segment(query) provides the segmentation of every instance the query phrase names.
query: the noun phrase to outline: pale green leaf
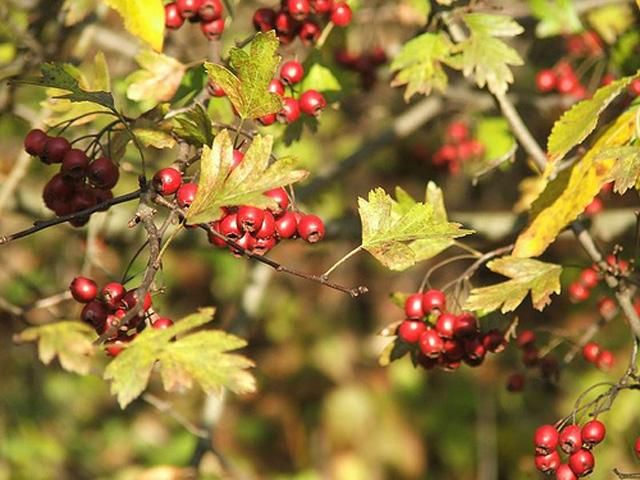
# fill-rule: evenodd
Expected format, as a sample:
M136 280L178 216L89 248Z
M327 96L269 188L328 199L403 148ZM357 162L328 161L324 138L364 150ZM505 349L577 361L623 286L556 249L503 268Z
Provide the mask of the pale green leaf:
M183 76L186 70L186 66L172 57L146 49L140 52L136 57L136 61L142 68L132 73L126 80L128 85L127 92L127 97L134 101L149 100L157 103L171 100L180 85Z
M359 210L362 226L362 247L370 253L385 266L393 270L403 270L412 266L417 262L430 258L448 246L453 239L472 233L471 231L462 229L460 224L448 222L435 216L433 205L417 202L411 207L405 194L401 193L402 204L396 201L381 188L377 188L369 192L368 199L359 198Z
M170 133L152 126L142 127L132 128L132 130L137 139L146 147L153 147L159 149L168 149L172 148L176 145L176 141Z
M318 63L314 63L306 72L303 80L301 83L300 90L304 91L312 89L322 92L336 92L341 90L341 85L330 69Z
M623 3L619 4L607 5L589 11L587 15L587 20L591 26L600 36L605 42L612 44L634 24L634 16L633 11L630 5Z
M464 309L476 312L481 316L499 309L504 313L511 312L517 308L530 291L531 299L534 308L541 311L549 304L553 293L560 294L560 275L562 270L561 266L532 259L507 256L488 262L487 267L492 271L508 277L510 280L486 287L474 288L467 299Z
M564 34L576 33L584 30L575 7L573 0L528 0L532 13L538 18L539 22L536 26L536 36L542 38Z
M614 163L611 172L611 177L614 181L614 190L616 193L623 194L629 189L637 185L640 179L640 147L636 146L622 146L624 147L609 148L602 151L598 156L599 159L614 159Z
M211 80L216 83L222 88L241 118L246 119L254 119L279 111L281 107L281 100L279 96L268 91L268 87L275 74L280 58L277 51L280 44L273 30L266 33L258 32L248 46L249 52L239 48L232 48L229 55L231 66L234 72L221 65L206 62L205 67Z
M187 220L191 223L207 222L219 215L220 207L244 204L265 207L273 204L273 200L262 194L271 189L288 185L303 180L307 175L307 171L295 169L295 161L291 158L282 158L269 164L273 143L272 136L255 135L242 161L232 172L231 169L233 146L228 130L223 130L216 136L211 149L204 145L200 163L201 173L196 196L188 211Z
M163 0L104 0L104 2L119 13L124 21L125 28L131 33L147 43L155 50L161 53L163 46L165 23L165 16Z
M91 340L96 336L93 330L89 325L76 321L60 321L54 323L28 328L15 336L15 342L38 342L39 358L44 364L48 364L57 356L63 369L69 371L84 375L89 374L91 356L96 353Z
M443 67L444 63L450 65L453 45L444 33L424 33L406 43L394 59L391 65L391 70L397 72L391 83L392 87L406 85L404 97L407 102L416 93L428 95L434 88L442 93L446 90L448 79Z

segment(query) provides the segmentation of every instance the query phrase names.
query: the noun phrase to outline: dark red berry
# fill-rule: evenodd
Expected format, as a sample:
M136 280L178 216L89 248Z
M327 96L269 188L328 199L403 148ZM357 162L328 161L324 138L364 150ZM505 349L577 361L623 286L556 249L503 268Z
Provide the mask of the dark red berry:
M426 329L426 325L420 320L416 320L408 319L403 321L400 325L398 329L398 337L407 343L417 343L420 339L421 335Z
M97 284L92 280L86 277L80 276L74 278L69 287L72 295L75 300L81 303L88 303L92 301L96 298L98 291Z
M292 238L297 232L297 219L295 213L290 211L285 211L280 217L276 218L276 231L279 237L283 239Z
M160 195L167 196L176 193L182 183L182 174L177 169L169 167L159 170L154 176L152 180L153 186Z
M519 373L512 373L507 379L506 387L507 391L515 393L523 391L525 384L525 378L523 374Z
M577 303L585 301L590 297L590 291L585 286L578 282L574 282L570 284L568 291L570 299L573 303Z
M551 69L543 69L538 72L535 79L536 87L540 93L547 93L552 91L556 88L557 78L556 73Z
M568 464L561 464L557 469L555 479L558 480L577 480L578 477L575 475Z
M615 356L611 351L607 350L601 350L596 360L596 365L599 369L604 371L608 371L612 369L615 363Z
M442 312L446 306L446 298L445 294L441 291L436 289L431 289L426 291L423 295L423 307L426 314L430 313L435 310Z
M324 108L326 108L327 103L325 99L321 93L315 90L306 90L300 97L298 101L300 109L302 112L310 116L315 116L319 115Z
M505 343L504 334L500 330L496 329L491 329L484 334L482 338L483 344L487 350L494 353L498 353L504 350L506 342Z
M76 190L71 200L71 204L73 212L78 212L93 207L96 203L96 199L95 194L93 190L89 188L82 188Z
M264 239L269 238L274 236L276 232L276 226L275 219L272 213L268 210L264 210L263 220L258 229L254 232L254 236L258 239Z
M308 16L310 12L310 7L309 0L287 0L286 4L288 12L293 18L298 20L302 20Z
M225 26L225 22L223 18L218 18L206 23L204 22L200 24L201 31L209 41L218 40L224 31Z
M430 328L426 328L420 335L419 344L421 352L427 357L432 358L436 358L442 353L444 346L443 340L434 329Z
M277 79L273 79L269 84L268 89L269 92L274 93L280 96L283 96L285 92L285 87L281 81Z
M208 235L208 239L210 243L217 247L222 248L227 246L227 244L224 240L213 233L209 231ZM215 221L210 224L212 231L222 234L220 231L220 221Z
M124 297L126 291L124 287L121 283L117 282L110 282L103 287L101 291L101 298L106 305L112 308L116 308L120 303Z
M188 208L193 202L197 193L198 185L194 183L183 183L179 188L176 193L176 200L178 204L181 208Z
M91 325L95 328L102 327L109 313L107 306L103 303L95 300L86 304L81 313L81 320Z
M286 12L282 11L277 13L274 21L274 25L281 43L286 43L289 38L293 38L297 29L298 23Z
M202 0L200 7L198 10L198 16L202 22L209 22L221 18L224 9L221 0Z
M554 425L542 425L536 429L533 439L535 450L538 455L546 455L557 449L559 442L559 433Z
M237 217L237 221L241 230L249 232L255 232L262 224L264 217L264 210L257 207L249 206L242 206L238 208Z
M579 450L582 446L582 441L581 430L578 425L568 425L563 428L560 432L559 439L559 443L560 447L565 453L570 454L575 452Z
M126 308L126 309L130 310L134 308L137 304L137 298L136 289L133 289L126 292L122 300L122 302ZM141 315L152 307L152 298L148 291L145 295L142 308L140 311L140 315Z
M581 477L587 476L592 472L595 465L595 460L593 454L589 451L585 449L580 449L569 456L569 465L571 469L576 476Z
M49 137L45 144L43 156L41 157L44 162L48 164L61 163L65 154L71 149L70 143L63 137Z
M73 184L63 178L62 174L56 174L48 181L43 190L43 199L48 208L52 208L58 200L66 203L73 196L74 190Z
M81 179L85 177L89 163L89 159L83 150L72 148L65 153L61 167L61 172L64 177L74 179Z
M117 184L119 177L119 170L117 165L110 159L106 157L99 157L89 164L87 171L87 175L89 182L97 188L106 189L111 189Z
M461 338L471 336L476 334L478 330L478 326L476 317L472 314L468 312L464 312L457 316L455 325L454 330L454 336Z
M316 243L323 239L325 234L325 229L323 221L318 216L311 214L307 214L302 216L298 222L297 231L301 238L309 243Z
M582 347L582 353L583 357L586 361L594 364L596 363L601 350L599 345L595 342L589 342Z
M474 336L463 340L463 346L465 353L466 358L473 360L485 359L484 358L486 354L486 350L480 337Z
M351 22L352 16L352 11L348 4L344 1L340 1L335 3L332 8L330 18L333 23L338 26L343 27L347 26Z
M581 433L583 445L587 448L591 448L596 445L602 442L606 435L606 428L604 424L596 419L590 421L583 425Z
M302 43L306 46L310 46L316 43L319 38L321 34L321 29L318 24L311 20L305 20L299 30L298 35Z
M534 367L538 365L539 359L539 352L537 348L533 345L527 345L522 352L522 362L525 367L530 368Z
M535 455L535 465L536 469L548 475L553 474L561 464L561 459L557 451L553 451L546 455Z
M286 210L289 205L289 198L287 193L284 188L280 187L268 191L263 194L271 198L276 201L276 207L270 209L274 214L278 214L283 211Z
M49 138L47 134L43 131L39 129L33 129L26 134L24 141L24 145L25 151L31 155L40 157L44 155L45 147L46 143Z
M157 329L165 329L170 327L173 326L174 322L169 318L165 317L158 317L152 324L152 328Z
M465 354L464 348L461 342L457 340L448 339L444 339L443 346L443 355L447 361L458 361L462 360Z
M184 23L184 19L181 14L175 1L164 5L165 13L165 26L170 29L177 29L181 27Z
M323 15L329 13L333 6L333 0L310 0L311 8L313 12L319 15Z
M441 337L446 338L453 338L454 334L456 319L456 315L448 312L442 312L438 317L436 323L435 328Z
M196 16L202 3L202 0L176 0L176 5L178 10L183 18L188 19Z
M405 301L404 306L405 316L410 319L421 319L424 317L423 302L423 295L419 293L415 293L408 296Z
M236 213L232 213L227 215L220 220L219 226L219 230L221 234L228 238L232 240L237 240L242 236L242 232L240 226L238 222L238 218Z
M536 340L536 336L534 331L530 330L522 330L517 336L517 343L518 347L523 348L530 345L534 344Z
M287 84L291 85L299 83L302 79L304 75L304 69L301 63L295 60L291 60L286 62L282 64L280 71L280 79Z
M253 23L256 30L259 31L266 32L273 29L275 27L276 13L273 9L269 8L260 8L255 11L253 18Z

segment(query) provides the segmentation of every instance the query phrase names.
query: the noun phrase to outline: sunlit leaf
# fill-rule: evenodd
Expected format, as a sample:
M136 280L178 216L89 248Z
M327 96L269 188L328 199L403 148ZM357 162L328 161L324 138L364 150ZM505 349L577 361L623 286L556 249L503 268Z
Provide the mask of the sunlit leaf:
M611 170L611 176L614 181L614 190L616 193L623 194L629 189L637 185L640 180L640 147L636 146L624 146L620 147L604 149L598 156L599 159L614 159L614 164Z
M305 73L304 79L301 83L300 90L304 91L312 89L322 92L336 92L341 90L341 85L330 69L318 63L314 63Z
M200 104L196 103L193 107L175 116L171 119L173 126L173 130L175 134L188 143L198 146L207 145L212 145L213 137L211 120L204 109Z
M592 27L606 43L612 44L616 42L617 38L629 29L634 24L634 16L632 8L628 4L620 3L621 4L607 5L593 9L587 13L587 20Z
M583 28L573 0L528 0L532 13L538 18L539 22L536 26L536 36L540 38L548 37L563 34L568 34L580 32Z
M117 11L123 19L125 28L131 33L147 43L156 51L161 52L163 45L165 25L165 16L163 0L104 0L106 4Z
M136 56L136 60L142 69L134 72L127 79L128 86L127 91L127 97L135 101L148 100L157 102L168 101L173 97L179 86L186 69L186 66L172 57L149 50L144 50Z

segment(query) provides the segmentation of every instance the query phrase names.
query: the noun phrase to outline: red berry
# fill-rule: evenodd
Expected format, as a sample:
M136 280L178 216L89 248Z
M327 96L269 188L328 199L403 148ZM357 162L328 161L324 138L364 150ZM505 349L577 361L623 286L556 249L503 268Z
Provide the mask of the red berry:
M557 78L556 73L551 69L543 69L538 72L535 79L536 87L540 93L547 93L552 91L556 88Z
M634 96L639 96L640 94L640 79L635 78L637 79L632 80L629 85L628 87L628 91Z
M595 419L590 421L583 425L581 433L582 435L582 440L585 447L590 448L602 442L606 435L606 429L605 424Z
M273 9L269 8L260 8L256 10L253 16L253 23L256 30L259 31L265 32L273 29L275 25L276 13Z
M310 7L309 0L287 0L287 9L290 15L297 20L301 20L305 18L309 15L310 11Z
M45 146L49 138L47 134L43 131L39 129L33 129L26 134L24 141L24 145L25 151L31 155L40 157L43 156L45 150Z
M514 393L523 391L525 384L525 378L523 374L519 373L513 373L508 377L506 387L507 390Z
M469 138L469 129L467 125L463 122L459 121L455 121L448 124L445 134L446 141L456 144L463 142Z
M614 317L617 312L617 304L612 298L608 297L604 297L599 300L597 305L600 315L608 319Z
M431 289L426 291L423 295L423 307L426 314L430 313L435 310L442 312L446 306L446 299L445 295L442 291L435 289Z
M264 126L269 126L273 124L277 121L277 115L275 113L269 114L268 114L257 119Z
M629 264L626 260L621 258L617 258L616 255L610 254L606 256L606 260L607 264L617 270L622 274L626 274L629 270Z
M285 210L289 205L289 199L288 195L286 191L283 187L279 187L268 191L263 194L266 196L272 198L276 203L278 207L274 208L269 209L275 214L277 214Z
M601 350L596 360L596 364L597 368L604 371L608 371L612 369L615 363L615 356L611 351L607 350Z
M324 238L325 232L324 222L317 216L312 214L305 214L298 220L297 231L301 238L309 243L316 243Z
M568 425L563 428L560 432L559 439L559 443L560 447L565 453L570 454L575 452L579 450L582 446L582 441L581 430L578 425Z
M347 26L351 21L352 17L352 13L351 9L347 3L343 1L335 3L332 9L330 19L334 24L338 26L343 27Z
M476 317L472 314L468 312L464 312L457 316L454 331L454 335L459 338L471 336L476 334L478 330L478 326Z
M276 232L276 228L275 219L272 213L268 210L263 210L263 219L258 229L254 232L254 236L258 239L264 239L272 237Z
M568 464L561 464L556 471L556 480L577 480L578 477L575 475Z
M157 329L166 329L172 326L173 326L174 322L169 318L165 317L158 317L152 324L152 328Z
M177 29L181 27L184 23L184 19L181 14L175 1L164 5L165 13L165 26L170 29Z
M227 243L221 238L215 235L211 231L208 234L208 239L210 243L217 247L222 248L227 246ZM212 230L218 233L222 234L220 230L220 221L215 221L210 224Z
M463 340L463 345L465 353L466 360L470 360L474 361L479 360L483 360L486 354L486 350L484 346L481 338L475 336Z
M582 348L582 354L584 359L588 362L595 364L600 353L600 346L594 342L590 342L585 344Z
M463 358L465 353L464 348L461 342L457 340L448 339L444 339L443 346L443 355L447 361L459 361Z
M492 329L483 334L482 340L483 344L487 350L491 352L496 353L502 352L505 348L506 344L503 333L497 329Z
M222 4L220 0L202 0L200 7L198 10L198 16L202 22L209 22L221 18L224 9Z
M536 336L534 331L530 330L523 330L518 334L517 339L517 343L518 347L523 348L530 345L534 344L536 340Z
M124 287L121 283L117 282L110 282L103 287L101 291L101 298L106 305L112 308L116 308L120 303L124 297L126 291Z
M299 83L302 79L304 75L304 70L302 65L300 62L293 60L286 62L282 64L280 71L280 79L287 84L291 85Z
M578 80L573 74L569 75L562 75L558 74L557 83L556 87L558 92L565 94L573 92L578 84Z
M537 365L539 360L539 351L535 346L531 345L527 345L522 352L522 362L527 368L531 368Z
M555 451L559 443L559 433L554 425L542 425L536 429L533 440L536 452L539 455L546 455L553 451Z
M200 24L201 31L209 41L218 40L224 31L225 26L225 22L223 18L219 18L213 20L209 22L204 22Z
M79 276L74 278L69 287L72 295L75 300L81 303L88 303L92 301L96 298L98 292L97 285L94 281L85 277Z
M237 216L237 221L241 230L243 231L252 232L256 231L262 224L264 217L264 210L251 206L242 206L238 209Z
M51 208L59 201L67 203L74 193L74 188L72 183L63 178L62 174L56 174L48 181L43 190L43 199L47 207Z
M202 3L202 0L176 0L176 5L178 10L183 18L188 19L196 16L200 7Z
M306 46L310 46L316 43L321 34L321 29L315 21L309 20L305 20L299 30L298 35L302 43Z
M127 342L120 340L116 340L105 345L105 350L106 354L110 357L116 357L126 348Z
M276 237L271 236L271 237L258 238L256 237L254 242L253 249L253 253L261 255L265 254L273 248L274 248L277 243Z
M634 444L634 451L636 455L636 457L640 458L640 437L637 437Z
M226 94L222 88L223 87L219 86L216 82L210 81L207 84L207 91L211 96L216 97L224 97Z
M456 315L448 312L442 312L438 317L436 323L435 328L441 337L446 338L453 338L454 334L456 319Z
M87 171L88 181L97 188L106 189L111 189L117 184L119 177L119 172L118 167L111 159L104 157L100 157L89 164Z
M255 240L253 236L248 232L247 232L238 239L234 241L238 246L244 250L248 251L252 251L255 244ZM229 248L235 253L233 254L241 255L243 252L231 246Z
M126 292L122 300L122 302L126 308L126 309L130 310L134 308L137 304L137 300L136 289L133 289ZM152 307L152 300L151 295L147 292L144 298L142 309L140 311L140 316L141 315Z
M241 229L238 222L238 218L236 213L232 213L227 215L220 220L219 225L219 229L220 233L231 240L235 240L239 239L242 235Z
M590 289L596 287L599 281L599 274L595 269L591 268L586 268L580 273L579 282L586 287Z
M61 163L65 154L71 149L70 143L63 137L49 137L46 142L42 159L46 164Z
M419 343L420 349L425 356L431 358L436 358L442 353L444 345L442 339L435 330L430 328L426 328L420 336Z
M420 319L424 317L423 302L423 295L419 293L415 293L408 296L405 301L404 305L404 309L406 317L410 319Z
M310 0L311 8L313 12L319 15L326 14L330 12L333 6L333 0Z
M569 291L570 300L574 303L578 303L584 301L588 299L590 295L590 291L585 286L578 282L574 282L570 284L568 291Z
M176 193L176 200L178 204L181 208L188 208L193 202L197 193L198 185L194 183L183 183L179 188Z
M553 451L546 455L536 455L534 461L536 469L548 475L553 474L561 464L561 459L557 451Z
M103 303L95 300L86 304L81 313L81 320L91 325L95 328L102 327L109 313L107 306Z
M89 163L89 159L85 153L85 152L79 149L72 148L65 153L60 170L64 177L72 179L84 179Z
M440 165L452 162L457 160L457 150L454 145L444 145L434 154L433 161L435 165Z
M299 103L300 110L304 113L310 116L316 116L320 114L327 104L325 99L321 93L315 90L306 90L300 97L298 101Z
M400 339L407 343L416 343L419 341L422 334L426 329L426 325L420 320L407 319L403 321L400 325L398 329L398 335Z
M281 110L277 115L277 119L282 123L289 124L295 122L299 118L300 114L300 110L299 105L297 100L291 97L284 97L282 103L283 105Z
M182 184L182 174L177 169L169 167L159 170L154 176L152 180L153 186L160 195L167 196L176 193Z
M285 91L285 87L283 83L279 80L278 79L274 79L269 83L268 90L269 92L274 93L282 97L284 95Z
M280 217L276 219L276 231L279 237L284 239L291 238L296 234L297 230L297 219L295 213L290 211L285 211Z
M282 11L277 13L274 21L274 25L279 37L281 43L288 43L293 37L297 29L298 23L286 12Z
M583 214L589 217L591 217L601 212L604 208L603 202L599 197L595 197L584 209Z
M569 465L571 469L576 476L581 477L587 476L592 472L595 465L595 460L593 454L589 451L585 449L580 449L569 457Z

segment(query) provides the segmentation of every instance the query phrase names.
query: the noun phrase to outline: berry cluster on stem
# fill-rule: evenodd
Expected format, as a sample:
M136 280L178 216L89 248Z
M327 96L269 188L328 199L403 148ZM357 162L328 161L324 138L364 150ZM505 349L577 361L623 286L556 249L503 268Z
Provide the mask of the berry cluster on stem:
M165 5L165 26L169 29L175 30L180 28L187 19L191 23L199 23L203 35L210 41L218 40L224 31L225 25L225 21L222 16L224 9L221 0L176 0Z
M442 167L447 167L450 173L455 174L460 172L462 164L466 162L483 158L485 151L484 145L476 139L472 138L469 126L465 122L459 121L454 121L448 124L445 134L445 143L432 155L432 162L435 166Z

